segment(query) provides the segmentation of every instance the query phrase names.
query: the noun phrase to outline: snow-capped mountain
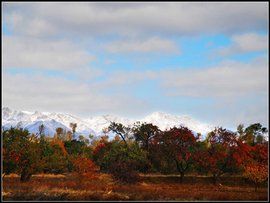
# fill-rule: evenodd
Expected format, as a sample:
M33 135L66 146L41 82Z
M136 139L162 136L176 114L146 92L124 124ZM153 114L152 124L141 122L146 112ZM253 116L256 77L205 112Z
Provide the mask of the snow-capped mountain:
M193 131L199 133L205 134L209 132L214 129L214 127L210 125L203 123L200 122L191 118L191 117L185 115L183 116L177 116L164 113L160 112L155 112L150 115L146 116L143 120L142 118L142 122L151 123L157 126L162 130L168 129L174 126L177 126L182 125L187 127Z
M158 126L162 130L168 129L172 127L182 125L187 127L195 132L199 132L205 134L214 129L214 127L210 125L200 122L187 116L177 116L161 112L155 112L141 119L130 119L111 115L107 115L91 117L84 119L73 115L62 113L56 113L42 112L36 111L34 112L13 110L5 106L2 110L2 126L4 129L12 127L20 127L28 129L32 133L37 133L40 125L43 124L45 127L45 134L49 136L54 136L56 127L60 127L67 131L70 130L70 123L77 123L77 127L76 129L77 135L81 134L87 137L90 134L97 136L101 135L103 133L103 129L106 129L110 124L110 122L116 122L121 123L126 126L131 126L137 121L151 123Z

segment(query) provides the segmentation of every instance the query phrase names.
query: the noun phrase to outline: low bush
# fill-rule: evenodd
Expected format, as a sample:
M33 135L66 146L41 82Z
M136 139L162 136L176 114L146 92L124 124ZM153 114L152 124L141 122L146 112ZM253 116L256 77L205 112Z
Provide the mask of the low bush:
M139 181L139 177L138 172L134 170L134 167L132 161L124 162L119 161L112 163L110 166L109 171L115 179L121 182L126 183L135 183Z

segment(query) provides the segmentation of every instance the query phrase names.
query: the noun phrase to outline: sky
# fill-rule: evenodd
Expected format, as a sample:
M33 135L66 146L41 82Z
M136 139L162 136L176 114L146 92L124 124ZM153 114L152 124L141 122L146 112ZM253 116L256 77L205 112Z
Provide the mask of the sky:
M51 2L35 3L11 3L3 2L2 10L2 105L19 110L57 112L63 112L85 117L107 114L112 114L132 118L141 118L155 111L164 112L176 115L187 115L202 122L232 128L241 123L245 125L259 122L268 127L268 90L269 72L268 68L269 34L269 2L228 2L224 3L182 2L139 2L119 3L107 2L55 3Z

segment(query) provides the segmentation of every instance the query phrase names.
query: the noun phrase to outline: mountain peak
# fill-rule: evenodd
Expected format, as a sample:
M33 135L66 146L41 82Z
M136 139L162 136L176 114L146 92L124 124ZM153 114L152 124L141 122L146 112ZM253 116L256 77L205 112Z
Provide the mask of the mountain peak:
M150 116L161 116L168 115L170 114L160 111L156 111L152 113L151 112Z
M3 106L2 111L7 113L11 113L13 111L8 107L4 107Z
M102 130L110 125L111 122L121 123L126 126L132 125L137 121L144 123L151 123L157 126L162 130L165 130L175 126L178 127L182 124L195 132L199 132L205 134L213 129L213 127L209 125L200 122L186 115L180 116L170 114L160 111L156 111L141 119L131 119L108 114L92 117L85 119L66 113L44 112L36 111L30 114L30 112L26 111L15 111L5 106L2 110L3 119L2 122L3 127L7 128L11 126L15 126L19 123L23 128L27 128L32 133L38 132L38 129L41 122L43 122L47 127L48 132L53 133L58 126L69 130L69 123L77 123L77 133L87 136L90 134L88 133L94 134L98 136L102 134Z

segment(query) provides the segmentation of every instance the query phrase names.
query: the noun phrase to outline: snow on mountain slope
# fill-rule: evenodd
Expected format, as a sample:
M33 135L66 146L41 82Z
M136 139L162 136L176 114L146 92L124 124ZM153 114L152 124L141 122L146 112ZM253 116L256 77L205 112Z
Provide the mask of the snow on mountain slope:
M122 124L126 126L131 125L135 122L135 120L124 118L122 118L110 115L103 115L105 116L100 116L92 117L88 119L85 119L85 122L96 132L102 132L102 130L107 128L110 124L110 122L122 123Z
M55 113L49 113L48 116L51 119L53 119L63 124L69 128L70 129L69 125L71 124L69 123L77 123L77 126L76 131L83 135L96 134L89 126L87 122L86 122L82 119L78 117L69 114Z
M28 129L30 133L37 133L40 125L44 124L44 134L47 136L53 137L55 133L55 129L59 127L61 127L64 131L68 131L69 130L66 126L61 123L56 121L54 119L52 120L41 120L35 121L31 123L24 126L24 128Z
M195 132L205 134L212 130L213 128L214 127L207 124L202 123L193 119L188 116L176 116L165 113L159 112L155 112L150 115L145 117L142 121L147 123L151 123L158 126L161 130L165 130L170 128L176 126L176 127L182 125L187 127Z
M205 134L213 129L214 127L210 125L203 123L193 119L188 116L177 116L161 112L155 112L149 115L144 118L138 120L119 117L111 115L107 115L92 117L85 119L83 119L73 115L62 113L56 113L42 112L34 111L36 112L21 111L13 110L5 106L2 110L2 124L3 128L18 127L26 128L32 133L38 133L38 128L42 123L45 127L45 134L48 135L53 136L57 127L60 127L67 131L71 130L69 124L72 123L77 123L77 130L76 128L77 135L81 134L88 138L89 133L99 137L102 133L103 129L107 128L110 124L110 122L116 122L121 123L126 126L131 126L137 121L151 123L158 126L162 130L168 129L175 126L183 125L189 128L195 132L199 132Z

